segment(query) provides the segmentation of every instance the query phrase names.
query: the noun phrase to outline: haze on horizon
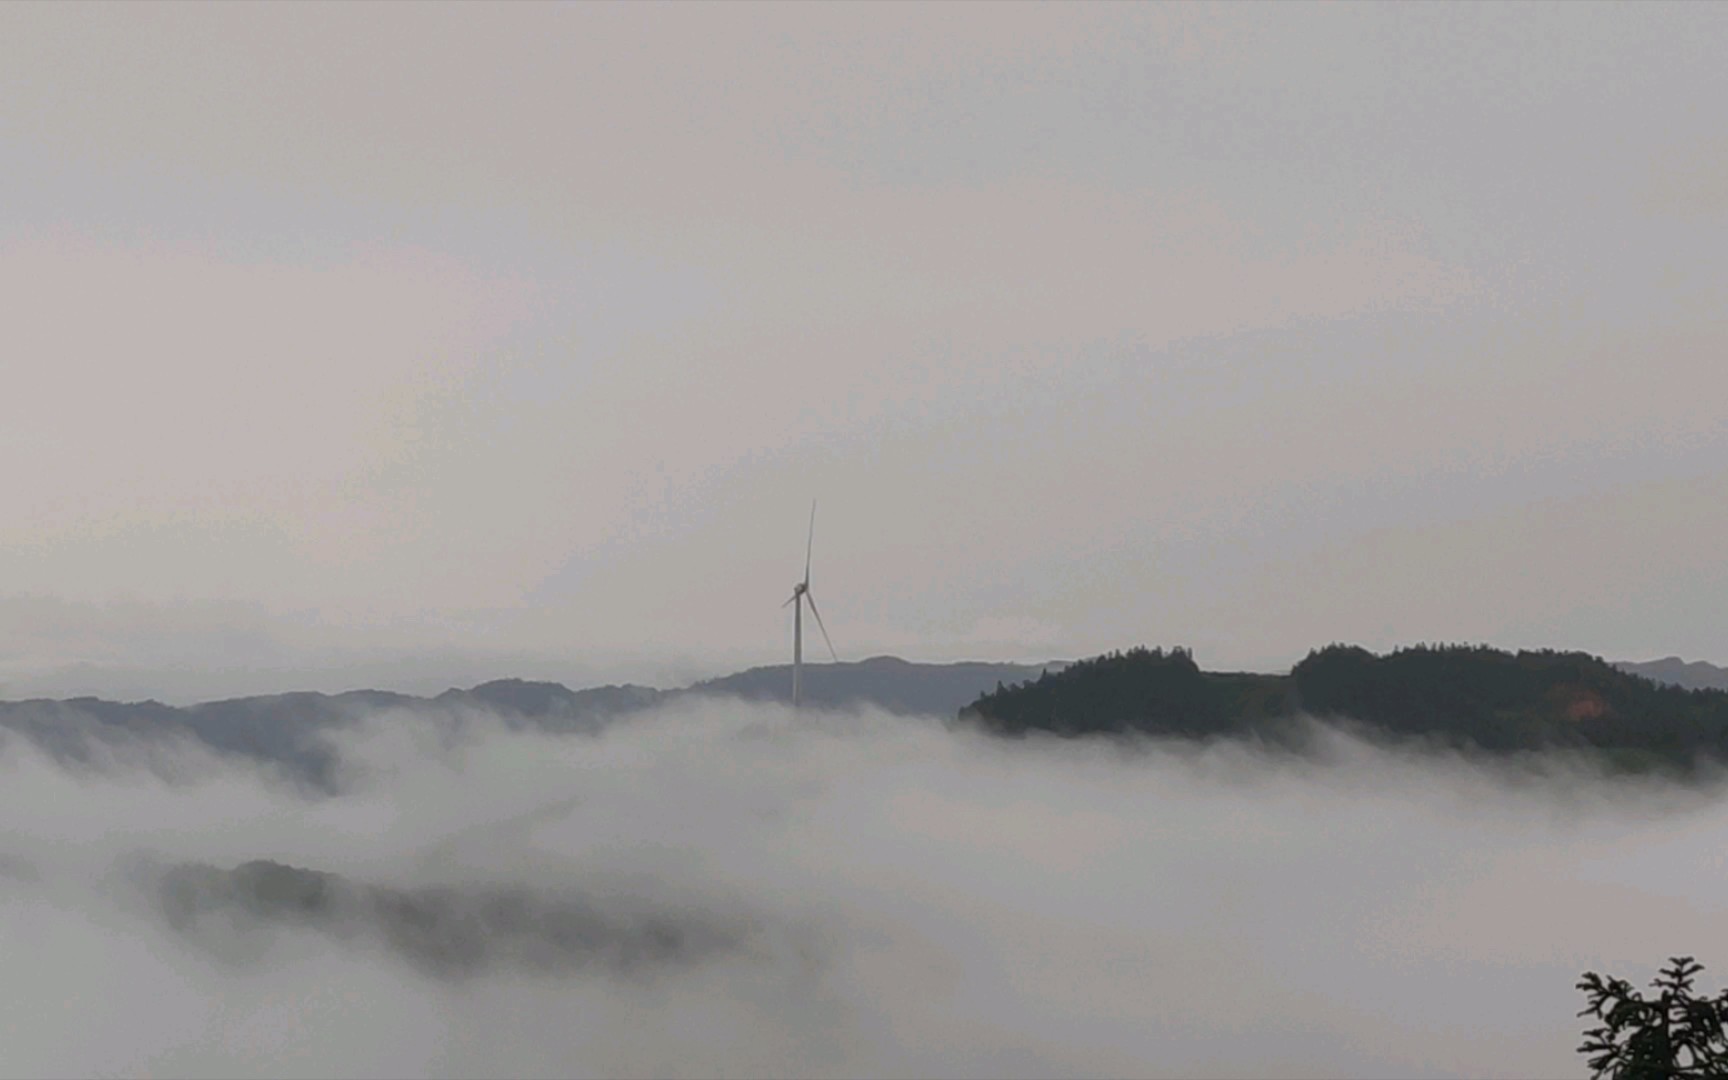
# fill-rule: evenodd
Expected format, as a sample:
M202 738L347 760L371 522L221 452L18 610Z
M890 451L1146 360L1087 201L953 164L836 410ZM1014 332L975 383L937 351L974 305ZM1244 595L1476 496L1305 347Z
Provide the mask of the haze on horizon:
M799 569L808 498L820 496L815 583L841 655L1046 660L1147 642L1190 645L1207 668L1284 669L1313 645L1450 639L1728 662L1727 530L1728 142L1728 11L1719 5L87 5L0 4L0 426L6 511L0 524L0 692L193 697L367 684L421 691L498 676L670 682L785 657L784 597Z

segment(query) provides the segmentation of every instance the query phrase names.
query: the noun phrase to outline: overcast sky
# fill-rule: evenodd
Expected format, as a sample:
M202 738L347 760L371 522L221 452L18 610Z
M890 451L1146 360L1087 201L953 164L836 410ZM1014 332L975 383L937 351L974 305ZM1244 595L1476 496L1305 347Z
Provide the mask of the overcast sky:
M0 691L184 696L368 682L419 688L509 674L666 680L784 657L810 499L820 497L813 588L841 656L1040 658L1146 643L1191 645L1205 667L1284 668L1318 644L1469 640L1728 662L1728 322L1728 10L1720 5L930 5L4 5L0 22Z

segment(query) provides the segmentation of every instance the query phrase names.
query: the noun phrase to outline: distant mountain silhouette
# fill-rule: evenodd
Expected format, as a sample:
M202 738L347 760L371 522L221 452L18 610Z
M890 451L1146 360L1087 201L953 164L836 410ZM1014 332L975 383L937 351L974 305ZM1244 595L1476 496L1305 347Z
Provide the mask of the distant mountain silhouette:
M1688 662L1673 656L1662 659L1644 662L1616 662L1614 666L1623 671L1642 676L1660 684L1675 686L1690 690L1702 690L1707 689L1728 690L1728 669L1700 661Z
M558 683L503 679L485 683L467 690L448 690L432 700L441 705L463 705L494 712L511 722L525 723L544 730L566 733L593 733L613 720L656 704L666 696L667 692L637 685L612 685L573 691Z
M1067 664L1055 661L1034 665L973 662L938 664L915 663L887 655L856 662L804 664L803 693L806 705L839 709L869 705L895 714L952 717L964 706L998 685L1038 678L1045 671L1059 671ZM693 685L687 692L703 694L724 694L749 700L791 703L791 665L763 666Z
M674 691L625 684L573 690L558 683L501 679L427 698L370 689L334 694L303 692L229 699L178 708L153 701L122 703L93 698L0 702L0 737L9 732L25 737L59 760L90 761L100 753L135 749L179 737L220 753L278 766L297 780L327 789L334 784L336 759L327 736L363 717L398 707L441 713L460 723L471 711L499 716L509 727L565 734L593 734L611 723L670 699L690 695L726 695L752 701L790 702L790 666L757 668ZM1061 663L1037 666L982 663L926 664L879 656L859 663L806 665L807 703L828 707L874 706L893 713L948 717L999 683L1033 678Z

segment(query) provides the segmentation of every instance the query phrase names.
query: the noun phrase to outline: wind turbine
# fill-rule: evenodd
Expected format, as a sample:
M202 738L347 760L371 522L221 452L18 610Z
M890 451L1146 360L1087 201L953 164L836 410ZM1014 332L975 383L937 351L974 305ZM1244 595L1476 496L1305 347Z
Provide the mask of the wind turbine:
M794 606L794 622L792 703L795 710L801 704L802 688L802 612L804 604L808 604L834 660L838 660L810 590L810 571L816 503L813 499L807 543L806 567L803 580L795 584L792 595L781 607Z

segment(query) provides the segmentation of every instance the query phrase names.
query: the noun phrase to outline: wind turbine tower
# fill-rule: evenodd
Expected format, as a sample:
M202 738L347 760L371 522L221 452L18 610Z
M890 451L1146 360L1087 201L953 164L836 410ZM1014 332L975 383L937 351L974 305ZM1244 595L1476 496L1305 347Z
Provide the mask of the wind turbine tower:
M833 648L810 589L810 574L816 504L813 499L807 541L806 566L803 579L794 586L792 596L782 606L794 606L793 662L792 669L792 701L794 710L801 705L802 695L802 612L804 605L808 604L833 659L838 663L838 658Z

